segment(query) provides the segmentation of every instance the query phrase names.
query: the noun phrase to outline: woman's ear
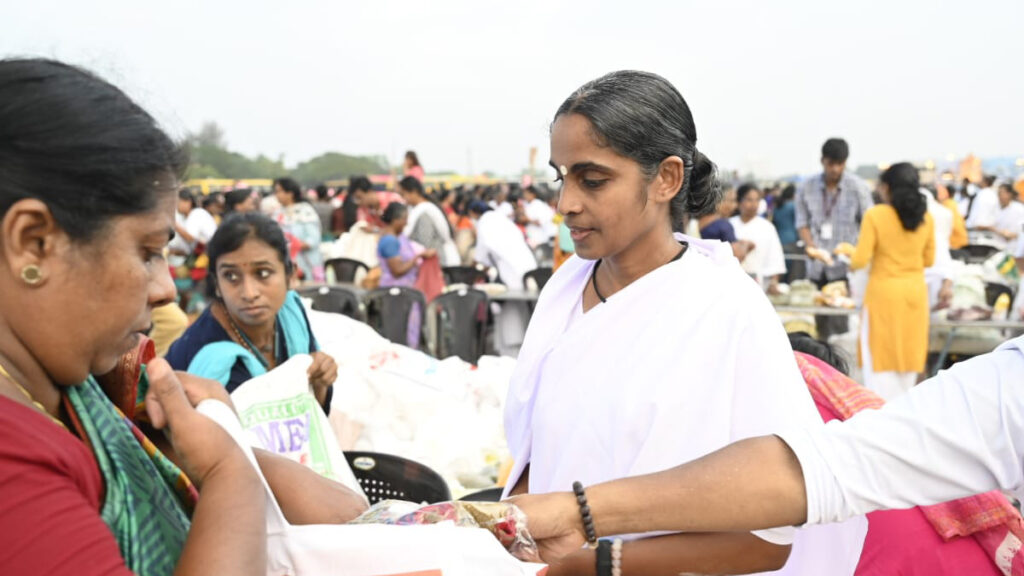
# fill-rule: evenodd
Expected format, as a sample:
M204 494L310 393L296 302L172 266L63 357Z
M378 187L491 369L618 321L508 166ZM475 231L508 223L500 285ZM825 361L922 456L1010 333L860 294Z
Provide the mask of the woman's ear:
M26 198L13 203L0 221L0 244L5 262L13 276L20 277L29 285L40 285L52 272L54 258L62 245L67 243L67 236L57 222L47 205L38 199Z
M679 156L670 156L661 162L654 180L649 188L648 195L654 202L666 203L672 200L679 192L684 182L685 164Z

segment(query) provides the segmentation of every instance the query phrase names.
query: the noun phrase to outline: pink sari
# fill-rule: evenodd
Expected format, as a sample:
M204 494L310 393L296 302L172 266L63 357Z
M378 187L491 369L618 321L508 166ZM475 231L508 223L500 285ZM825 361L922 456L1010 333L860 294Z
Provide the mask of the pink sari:
M1021 549L1021 542L1024 538L1024 520L1000 492L992 492L926 507L868 513L869 527L856 575L949 576L960 575L983 576L1024 576L1024 554ZM795 352L797 363L823 421L845 420L861 410L880 408L885 402L874 393L813 356Z

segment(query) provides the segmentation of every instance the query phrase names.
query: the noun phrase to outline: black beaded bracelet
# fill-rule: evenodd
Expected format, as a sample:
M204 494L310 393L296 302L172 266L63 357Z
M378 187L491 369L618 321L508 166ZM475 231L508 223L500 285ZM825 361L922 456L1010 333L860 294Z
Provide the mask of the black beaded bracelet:
M601 540L598 544L596 555L596 576L612 576L613 572L612 543L607 540Z
M578 481L573 483L573 488L580 510L584 530L589 548L594 548L598 546L596 531L594 527L593 520L582 483Z

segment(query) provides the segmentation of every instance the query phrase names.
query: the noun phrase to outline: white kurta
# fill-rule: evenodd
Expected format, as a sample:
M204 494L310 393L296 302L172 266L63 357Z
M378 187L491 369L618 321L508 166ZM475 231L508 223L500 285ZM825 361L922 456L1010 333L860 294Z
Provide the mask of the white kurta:
M553 209L546 203L538 198L536 198L525 205L525 215L529 220L538 222L538 224L531 223L526 226L527 237L531 245L535 247L552 239L557 233L557 228L553 221L555 214Z
M969 229L981 226L995 226L1000 209L997 191L993 188L986 188L978 191L970 205L970 212L966 219L966 224Z
M878 410L864 410L845 422L834 421L824 426L805 430L793 429L780 434L800 460L806 484L809 523L836 521L880 509L898 509L938 503L998 489L1013 491L1017 498L1024 498L1024 347L1024 337L1017 337L989 353L954 365Z
M516 464L507 486L514 486L526 465L530 465L529 492L566 491L576 479L587 485L665 469L694 459L742 438L772 433L796 422L808 427L823 426L794 360L783 326L765 296L738 265L728 245L678 236L691 244L682 259L655 269L583 315L581 296L595 263L573 256L549 279L536 308L511 382L505 415L506 434ZM799 533L784 574L853 574L867 528L861 517L850 524ZM789 543L793 529L785 528L755 534L774 543Z
M953 224L953 212L942 205L928 192L923 190L921 193L926 197L928 213L932 216L934 224L935 246L935 255L932 267L925 269L925 279L928 286L929 296L929 308L934 308L938 303L938 297L943 281L953 277L953 261L950 254L949 240L952 234Z
M523 278L526 273L537 268L537 262L520 229L509 219L497 211L488 211L476 221L476 246L474 250L474 258L477 262L496 267L502 281L510 290L523 290ZM515 357L522 343L529 320L529 310L527 302L508 302L501 305L496 321L495 345L501 355Z
M1024 204L1017 201L1011 201L1006 207L1000 208L995 225L996 230L1000 232L1005 231L1010 231L1016 233L1018 238L1024 230ZM1006 248L1010 243L1000 235L997 240L997 244L1002 248Z
M754 249L749 252L741 264L743 269L766 288L769 278L786 273L785 255L775 227L767 220L759 216L745 223L739 216L733 216L729 221L733 228L737 239L750 241L755 245Z

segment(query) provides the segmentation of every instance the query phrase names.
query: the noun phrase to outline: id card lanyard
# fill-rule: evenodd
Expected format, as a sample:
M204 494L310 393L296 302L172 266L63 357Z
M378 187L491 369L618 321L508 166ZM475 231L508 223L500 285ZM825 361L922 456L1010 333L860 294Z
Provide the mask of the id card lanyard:
M821 240L830 241L833 239L833 226L831 218L833 210L838 202L842 189L837 186L837 190L830 203L827 187L823 187L823 206L825 221L821 227Z

